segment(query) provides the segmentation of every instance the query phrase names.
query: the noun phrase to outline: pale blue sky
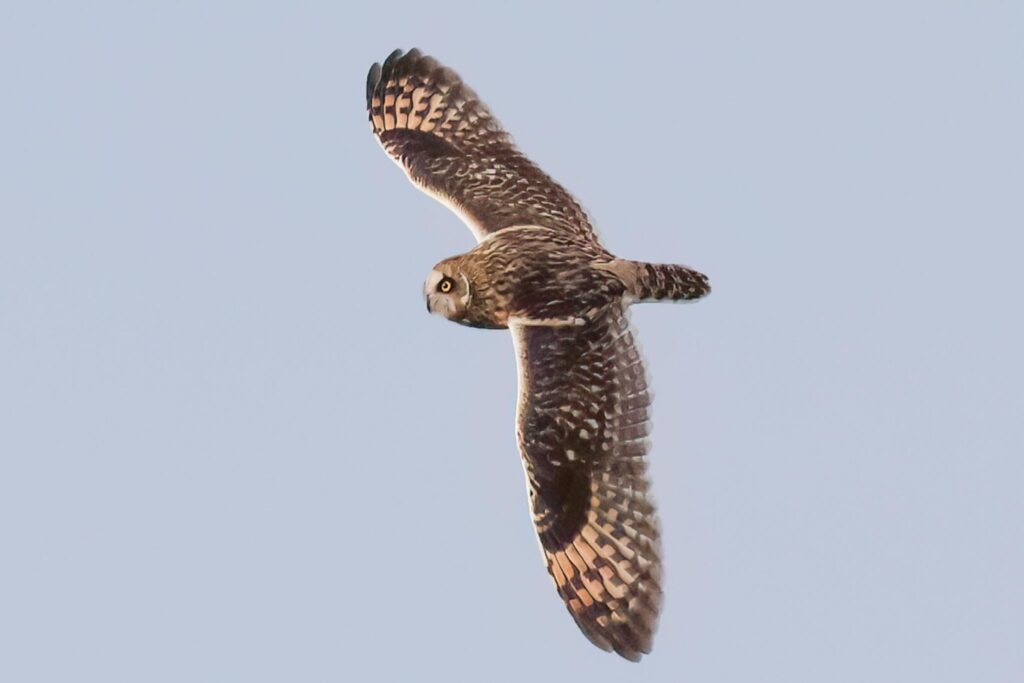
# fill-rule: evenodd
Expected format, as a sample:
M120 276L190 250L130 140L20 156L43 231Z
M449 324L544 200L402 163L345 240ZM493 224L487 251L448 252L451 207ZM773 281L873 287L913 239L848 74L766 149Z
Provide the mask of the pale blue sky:
M1012 2L739 3L584 5L311 2L197 3L6 3L0 13L0 675L3 681L699 681L1024 681L1024 474L1021 251L1024 216L1024 9ZM365 70L397 47L419 47L460 71L531 155L589 207L609 248L629 258L686 262L711 275L715 294L695 306L651 306L634 311L656 395L651 468L662 520L668 593L654 654L638 666L599 652L577 632L542 568L512 433L516 377L508 334L461 328L424 312L420 285L434 262L472 247L472 237L456 218L411 187L368 133L363 100Z

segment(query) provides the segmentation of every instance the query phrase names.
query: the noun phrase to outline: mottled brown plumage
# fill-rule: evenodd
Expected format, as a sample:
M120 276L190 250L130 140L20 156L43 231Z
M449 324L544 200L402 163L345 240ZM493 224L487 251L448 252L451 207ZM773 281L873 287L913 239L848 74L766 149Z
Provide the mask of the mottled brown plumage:
M417 186L454 210L475 233L479 244L469 252L440 261L427 279L424 292L429 310L467 326L510 329L520 369L516 435L527 478L534 522L550 574L575 621L593 643L635 661L650 650L662 598L658 525L646 475L650 400L643 365L628 324L626 309L635 301L696 299L710 292L706 276L684 266L650 264L616 258L600 244L583 209L570 194L525 157L479 99L454 72L416 50L392 53L383 65L373 64L367 79L367 102L371 127L380 144Z

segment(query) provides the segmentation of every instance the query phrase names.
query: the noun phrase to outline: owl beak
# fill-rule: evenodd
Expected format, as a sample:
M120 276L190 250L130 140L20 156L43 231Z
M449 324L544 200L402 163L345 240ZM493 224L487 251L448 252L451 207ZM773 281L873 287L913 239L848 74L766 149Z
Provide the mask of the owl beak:
M428 313L432 313L431 300L429 296L427 296L426 298L425 296L426 302L426 310L427 308Z

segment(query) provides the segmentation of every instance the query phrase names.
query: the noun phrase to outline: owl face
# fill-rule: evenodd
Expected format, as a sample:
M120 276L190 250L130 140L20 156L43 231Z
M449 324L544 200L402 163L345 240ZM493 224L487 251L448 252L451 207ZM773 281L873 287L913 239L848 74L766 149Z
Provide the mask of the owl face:
M429 275L424 286L424 293L428 312L440 315L450 320L459 321L465 317L472 298L472 293L469 278L459 270L440 263Z

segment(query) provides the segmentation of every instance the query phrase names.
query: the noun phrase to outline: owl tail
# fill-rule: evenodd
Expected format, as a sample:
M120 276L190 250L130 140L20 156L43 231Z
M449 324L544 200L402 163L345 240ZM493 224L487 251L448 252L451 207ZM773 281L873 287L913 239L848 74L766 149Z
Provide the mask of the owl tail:
M623 281L634 301L644 302L653 301L679 301L696 300L710 293L709 279L701 273L685 266L668 264L657 264L618 259L598 267L614 272Z

